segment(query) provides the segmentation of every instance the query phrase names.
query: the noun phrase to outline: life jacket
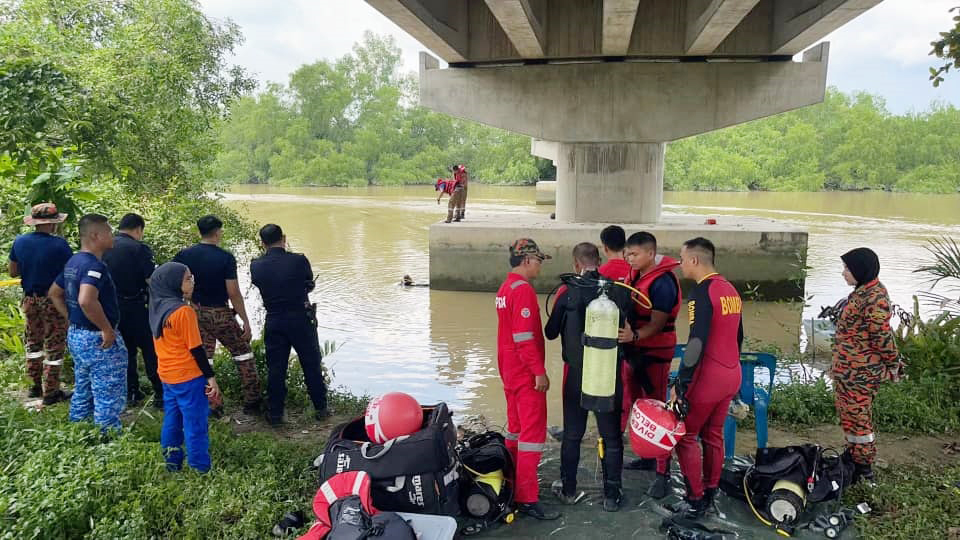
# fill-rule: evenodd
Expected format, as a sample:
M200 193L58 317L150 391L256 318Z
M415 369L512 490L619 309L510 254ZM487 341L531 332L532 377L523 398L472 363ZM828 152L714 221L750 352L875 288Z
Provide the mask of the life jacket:
M335 475L321 485L314 498L313 509L318 521L298 540L353 540L370 537L376 537L385 540L415 540L416 536L411 527L399 516L392 512L380 512L373 506L370 492L371 480L365 471L351 471Z
M442 193L450 195L453 194L456 183L453 179L438 179L435 187L435 191L442 191Z
M672 309L664 326L661 331L643 340L632 343L630 348L633 353L655 358L667 362L672 361L677 339L675 322L682 302L682 295L679 282L673 270L679 266L679 262L667 256L657 254L655 266L643 275L637 276L631 276L631 285L649 298L649 290L654 281L662 275L667 274L673 279L677 289L677 301ZM652 321L652 310L635 303L636 321L634 328L639 328Z
M466 187L468 182L468 176L467 171L464 165L460 165L454 169L454 178L458 186Z

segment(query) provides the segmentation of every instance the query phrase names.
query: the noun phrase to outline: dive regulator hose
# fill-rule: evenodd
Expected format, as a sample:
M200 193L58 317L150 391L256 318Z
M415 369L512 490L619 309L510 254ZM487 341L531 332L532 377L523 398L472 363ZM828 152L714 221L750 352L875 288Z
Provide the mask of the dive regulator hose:
M599 288L605 291L612 285L621 286L631 291L631 300L645 309L652 309L652 303L648 295L641 291L623 282L613 280L590 278L574 273L563 273L558 276L561 281L547 296L544 307L548 318L552 313L550 306L550 299L558 291L561 286L565 285L569 288L576 287L581 288L594 289Z

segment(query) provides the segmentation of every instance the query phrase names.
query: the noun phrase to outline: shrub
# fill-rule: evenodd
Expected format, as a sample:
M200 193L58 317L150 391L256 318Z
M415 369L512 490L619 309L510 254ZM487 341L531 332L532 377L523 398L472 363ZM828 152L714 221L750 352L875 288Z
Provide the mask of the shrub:
M166 473L160 453L158 421L143 417L121 435L105 440L91 424L66 422L66 407L58 407L35 414L10 401L0 404L0 494L0 539L72 538L265 538L282 513L307 505L315 487L315 474L307 468L322 443L278 439L269 434L248 433L237 437L227 424L211 424L212 472L204 476L188 470L177 473Z
M943 377L922 377L893 384L888 383L881 386L873 406L873 417L876 428L881 432L902 433L943 433L960 431L960 404L953 397ZM818 379L810 383L792 383L779 385L775 388L768 411L771 422L793 428L807 428L822 424L834 424L839 422L834 405L834 392L825 379Z

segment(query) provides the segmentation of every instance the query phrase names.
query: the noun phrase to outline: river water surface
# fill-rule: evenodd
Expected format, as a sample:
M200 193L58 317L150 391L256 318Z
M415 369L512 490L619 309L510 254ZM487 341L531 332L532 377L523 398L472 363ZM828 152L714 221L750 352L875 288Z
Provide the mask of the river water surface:
M496 319L493 293L469 293L398 287L404 273L423 283L428 280L428 227L445 215L445 206L437 206L431 187L349 189L240 186L224 196L229 204L258 224L273 222L282 226L293 249L307 255L319 277L311 299L317 302L321 341L333 340L341 347L325 361L334 370L334 383L357 393L377 394L394 390L409 392L423 402L447 401L458 414L483 414L495 422L504 420L504 400L496 369ZM816 316L821 306L832 304L849 292L841 276L840 254L855 247L870 246L881 256L881 277L895 302L909 309L914 292L926 289L925 278L912 271L929 257L923 248L928 239L960 232L960 197L881 193L710 193L666 192L664 214L711 216L722 221L744 216L771 218L809 230L807 304L747 302L744 312L746 336L755 340L775 344L788 351L798 348L801 339L800 318ZM553 207L535 206L533 187L494 187L475 184L471 187L468 214L471 209L506 213L551 212ZM547 364L554 385L550 392L550 423L560 424L559 389L561 359L558 342L548 342ZM255 288L248 289L248 307L261 303ZM544 267L544 272L561 273L569 269ZM680 341L686 339L686 327L680 326Z

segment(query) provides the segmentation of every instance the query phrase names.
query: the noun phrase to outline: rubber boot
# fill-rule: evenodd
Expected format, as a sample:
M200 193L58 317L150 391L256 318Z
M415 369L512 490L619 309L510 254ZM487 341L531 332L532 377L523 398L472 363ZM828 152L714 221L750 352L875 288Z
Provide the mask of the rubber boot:
M605 447L603 457L601 463L604 485L604 491L603 510L609 512L615 512L619 510L623 498L622 485L623 451L623 446L619 439L608 441L604 440Z
M648 489L647 494L654 499L662 499L668 495L670 479L669 474L657 474L653 482Z
M458 208L454 213L454 217L453 221L456 222L460 222L462 218L461 216L461 212Z
M874 473L870 464L865 464L855 463L855 468L853 476L853 483L855 484L862 481L867 485L871 487L875 486L876 482Z

